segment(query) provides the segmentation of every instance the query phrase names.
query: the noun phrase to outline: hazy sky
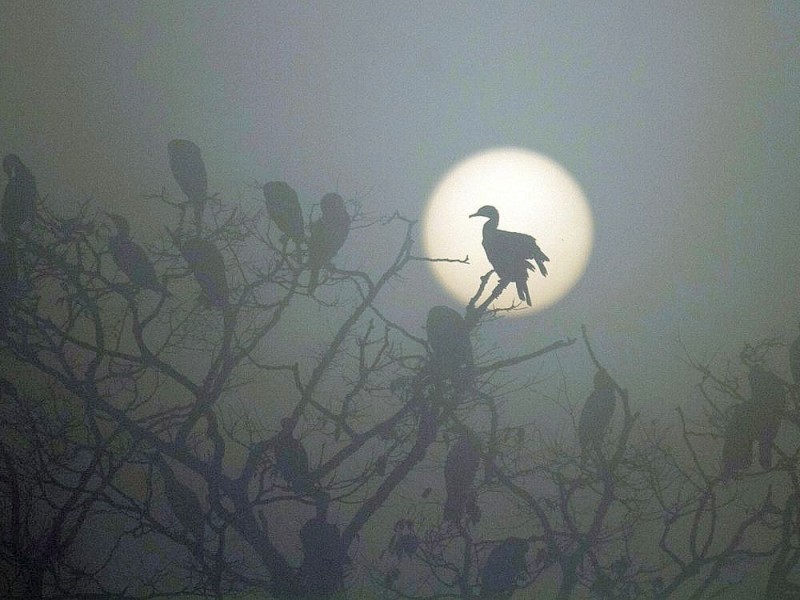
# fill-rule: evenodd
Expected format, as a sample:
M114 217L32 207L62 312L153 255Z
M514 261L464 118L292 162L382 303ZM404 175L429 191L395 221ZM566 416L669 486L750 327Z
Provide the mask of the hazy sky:
M689 398L694 380L679 360L679 337L698 357L736 353L744 341L771 334L794 335L800 316L800 272L796 260L800 230L800 6L795 2L502 2L225 2L0 2L0 153L17 152L37 176L40 191L53 197L91 198L130 217L140 237L151 223L144 194L165 186L178 193L168 167L166 144L172 137L190 138L202 148L212 190L226 197L262 198L248 183L282 178L298 189L306 210L328 190L362 198L369 213L386 215L397 209L416 219L436 181L457 161L488 146L521 146L549 155L569 170L585 190L597 224L594 252L584 279L563 302L526 320L494 324L483 331L513 351L532 350L563 336L578 336L581 322L587 324L602 358L639 405L673 404ZM449 300L421 266L405 286L398 286L393 315L421 335L427 306ZM344 248L336 264L355 264L366 251ZM576 373L573 380L588 391L591 373Z

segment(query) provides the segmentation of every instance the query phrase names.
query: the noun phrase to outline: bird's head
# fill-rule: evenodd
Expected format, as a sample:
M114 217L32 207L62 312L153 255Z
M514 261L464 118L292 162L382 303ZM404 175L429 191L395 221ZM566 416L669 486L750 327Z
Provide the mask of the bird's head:
M320 204L321 211L325 214L329 214L335 212L344 210L344 202L342 197L336 193L327 193L322 197Z
M511 549L513 549L515 555L523 556L530 548L530 544L529 540L522 538L513 536L508 538L504 541L504 545L505 545Z
M117 230L118 235L122 237L129 237L130 230L128 221L120 215L106 212L106 214L113 222Z
M613 387L613 381L608 372L604 368L599 368L594 377L594 388L599 390L611 387Z
M298 202L298 197L296 191L284 181L271 181L263 185L263 192L265 199L268 203L273 203L279 206L285 206L293 202Z
M199 147L191 141L182 139L173 139L168 144L168 152L170 155L179 154L177 155L183 154L184 155L188 154L193 155L200 156L201 153Z
M499 220L499 213L497 209L493 206L489 205L483 205L478 211L473 214L469 215L470 218L475 217L485 217L495 221Z
M3 169L9 178L13 177L12 176L13 170L22 164L21 160L17 155L13 154L7 154L3 159Z

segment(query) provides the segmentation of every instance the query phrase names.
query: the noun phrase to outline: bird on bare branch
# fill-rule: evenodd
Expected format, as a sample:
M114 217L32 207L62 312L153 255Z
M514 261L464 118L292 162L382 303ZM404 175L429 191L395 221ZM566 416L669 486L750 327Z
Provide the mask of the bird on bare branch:
M202 301L209 306L216 308L224 308L228 306L229 289L226 277L224 260L221 253L211 241L198 237L193 237L183 241L173 232L167 230L186 261L190 271L192 272L202 291Z
M109 250L116 265L128 278L134 285L168 295L168 291L164 285L158 278L154 267L144 250L130 238L130 230L128 222L123 216L107 213L108 217L114 222L116 229L116 234L109 239Z
M193 208L196 231L197 236L202 234L202 227L203 213L207 199L207 177L205 165L199 147L189 140L173 139L168 144L169 163L175 180Z
M531 298L527 283L528 277L528 270L535 271L534 267L527 259L533 259L538 267L541 274L546 277L548 272L545 264L549 259L530 235L498 229L499 223L499 212L494 206L485 205L469 217L485 217L489 220L483 225L483 245L488 259L502 283L515 283L519 299L531 306Z
M9 179L4 192L2 208L0 210L0 224L7 239L12 239L18 236L20 229L24 224L32 222L35 216L38 194L34 176L17 155L8 153L3 159L3 168Z
M583 457L599 456L601 451L603 441L614 413L616 402L615 392L613 382L606 370L601 368L596 373L594 377L594 387L587 399L581 412L578 425L578 437Z
M311 225L308 243L308 264L311 273L308 288L308 292L312 295L318 284L320 270L327 266L343 245L347 238L351 223L351 218L345 208L343 199L338 193L327 193L320 202L321 214L320 218Z
M282 233L298 246L305 241L304 222L302 212L296 191L284 181L273 181L266 183L262 188L268 215Z

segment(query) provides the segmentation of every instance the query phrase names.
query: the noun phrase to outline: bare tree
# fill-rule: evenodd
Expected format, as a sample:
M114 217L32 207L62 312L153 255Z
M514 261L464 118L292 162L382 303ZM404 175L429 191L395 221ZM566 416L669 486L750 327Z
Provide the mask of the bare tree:
M644 424L618 374L608 370L583 329L583 346L595 368L580 378L595 385L585 404L567 406L575 417L567 434L509 421L504 401L521 368L557 351L579 352L575 339L556 340L513 357L482 349L495 321L518 306L496 306L505 279L478 305L492 273L483 277L467 307L422 307L416 324L396 322L385 308L409 264L452 258L414 255L415 221L400 214L374 218L356 201L332 203L321 216L287 184L254 185L256 201L231 202L209 194L172 198L165 190L143 200L164 226L149 244L124 215L106 215L87 203L65 216L56 215L45 195L38 199L36 217L3 247L1 351L36 377L45 396L20 392L24 378L10 373L3 385L0 425L3 590L9 597L222 597L241 592L280 598L334 598L361 592L402 597L510 598L520 588L566 598L704 597L718 592L743 564L769 565L766 594L789 594L798 559L796 455L796 406L773 398L761 448L765 469L722 473L718 458L730 421L730 405L753 401L732 370L724 377L695 362L705 412L691 420L680 411L672 438L665 423ZM378 267L360 243L376 231L382 240L395 240L394 252ZM770 344L750 348L745 365L765 364ZM381 561L373 547L387 541Z

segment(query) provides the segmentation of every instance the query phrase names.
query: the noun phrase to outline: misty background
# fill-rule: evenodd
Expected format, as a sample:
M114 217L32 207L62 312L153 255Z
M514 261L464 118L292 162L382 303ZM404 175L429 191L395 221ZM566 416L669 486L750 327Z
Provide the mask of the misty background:
M699 358L734 351L746 340L770 335L793 336L798 319L796 249L800 215L798 34L800 11L794 2L674 3L404 3L12 2L0 2L0 50L4 59L0 103L0 143L4 152L18 153L37 176L40 192L55 203L88 199L128 217L140 238L159 226L142 195L174 188L165 151L167 140L182 136L199 144L208 168L210 190L226 197L262 198L248 183L278 179L295 186L306 208L331 189L360 200L371 215L391 214L396 208L417 219L436 181L458 160L487 147L514 145L545 153L566 167L581 184L591 204L596 227L595 247L585 277L565 300L543 313L497 326L502 345L520 350L555 336L576 336L578 324L587 323L617 372L624 375L637 402L652 407L679 402L691 393L678 357L685 347ZM423 322L414 305L453 302L423 268L412 286L398 286L394 316L413 328Z

